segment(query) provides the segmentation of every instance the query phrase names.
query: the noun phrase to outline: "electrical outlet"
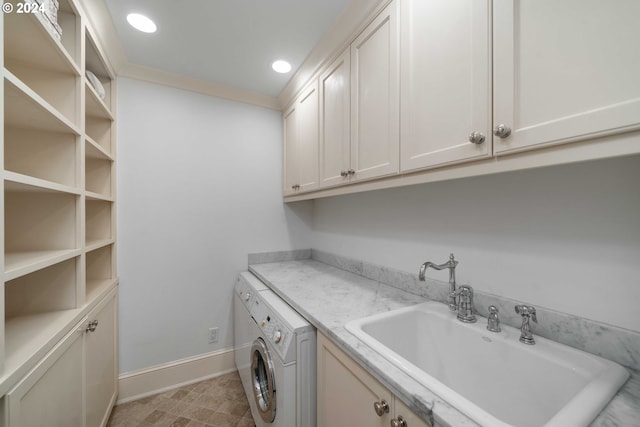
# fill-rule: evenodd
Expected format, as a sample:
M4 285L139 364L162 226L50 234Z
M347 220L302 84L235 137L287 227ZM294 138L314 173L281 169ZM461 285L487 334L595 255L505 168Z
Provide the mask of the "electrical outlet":
M210 328L208 331L208 342L211 343L217 342L218 338L218 327L213 327L215 328Z

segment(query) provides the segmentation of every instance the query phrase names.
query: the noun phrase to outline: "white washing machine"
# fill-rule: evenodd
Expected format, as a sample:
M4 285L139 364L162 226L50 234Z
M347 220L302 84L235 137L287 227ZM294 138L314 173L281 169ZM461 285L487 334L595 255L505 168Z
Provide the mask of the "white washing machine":
M312 427L316 425L316 329L251 273L242 272L237 280L234 295L234 320L235 360L256 426L285 427Z

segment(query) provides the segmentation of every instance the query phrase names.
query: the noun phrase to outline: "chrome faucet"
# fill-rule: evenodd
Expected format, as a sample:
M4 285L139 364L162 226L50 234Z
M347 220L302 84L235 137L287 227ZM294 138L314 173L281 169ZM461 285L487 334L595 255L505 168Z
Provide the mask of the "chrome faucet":
M532 333L530 327L530 319L537 323L536 312L535 308L532 306L528 306L520 304L515 306L515 312L523 317L522 318L520 342L530 345L534 345L535 341Z
M453 252L448 262L441 264L436 264L428 261L422 264L419 271L419 281L425 281L426 270L430 267L437 270L449 269L449 286L448 303L450 311L458 311L457 318L463 322L468 323L472 323L476 321L473 304L473 289L469 286L464 285L456 290L455 268L459 262L455 260Z

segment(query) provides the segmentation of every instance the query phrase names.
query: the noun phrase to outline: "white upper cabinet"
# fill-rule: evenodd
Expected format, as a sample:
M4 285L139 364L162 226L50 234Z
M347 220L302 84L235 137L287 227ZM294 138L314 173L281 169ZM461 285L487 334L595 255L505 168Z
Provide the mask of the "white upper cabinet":
M636 0L601 1L597 0L529 1L493 0L494 34L494 125L504 125L511 130L510 136L494 139L494 152L499 154L550 145L581 140L640 128L640 24L640 2Z
M321 188L318 197L427 182L640 153L640 145L632 141L639 136L640 119L640 0L408 0L393 0L373 13L363 31L353 34L344 52L337 53L318 76L319 120L318 172L310 163L286 163L285 196ZM285 134L298 130L299 100L285 115ZM295 175L301 169L309 173L306 181ZM286 146L287 156L295 148ZM355 183L351 188L335 188Z
M326 70L319 79L320 111L320 187L326 187L338 185L348 181L350 166L350 51L348 47Z
M283 113L284 150L283 189L284 196L295 193L296 189L298 162L297 155L297 141L298 137L297 126L297 103L294 103L290 108Z
M399 167L399 32L397 14L398 2L393 0L351 44L351 172L351 181L359 181L398 173Z
M306 90L301 97L299 101L299 110L298 114L299 126L299 131L298 152L299 162L298 179L299 191L306 191L318 188L318 90L317 83L315 80Z
M401 3L401 168L403 172L488 157L492 155L491 114L491 93L490 2L486 0L406 0Z
M317 83L315 79L301 94L290 108L283 114L283 123L285 143L284 148L284 195L313 190L318 187L318 88Z

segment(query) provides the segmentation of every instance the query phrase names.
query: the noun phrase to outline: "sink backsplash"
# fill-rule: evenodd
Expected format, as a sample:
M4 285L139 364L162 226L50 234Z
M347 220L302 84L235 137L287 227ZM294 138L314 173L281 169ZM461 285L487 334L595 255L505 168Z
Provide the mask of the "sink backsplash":
M640 333L560 312L536 306L538 323L531 325L534 335L538 335L605 358L635 370L640 370ZM427 299L447 303L448 283L427 278L426 282L419 282L417 273L409 273L313 249L249 254L248 265L311 259L423 297ZM501 323L520 328L521 318L512 308L522 302L474 290L475 308L480 316L487 317L490 304L499 308Z

